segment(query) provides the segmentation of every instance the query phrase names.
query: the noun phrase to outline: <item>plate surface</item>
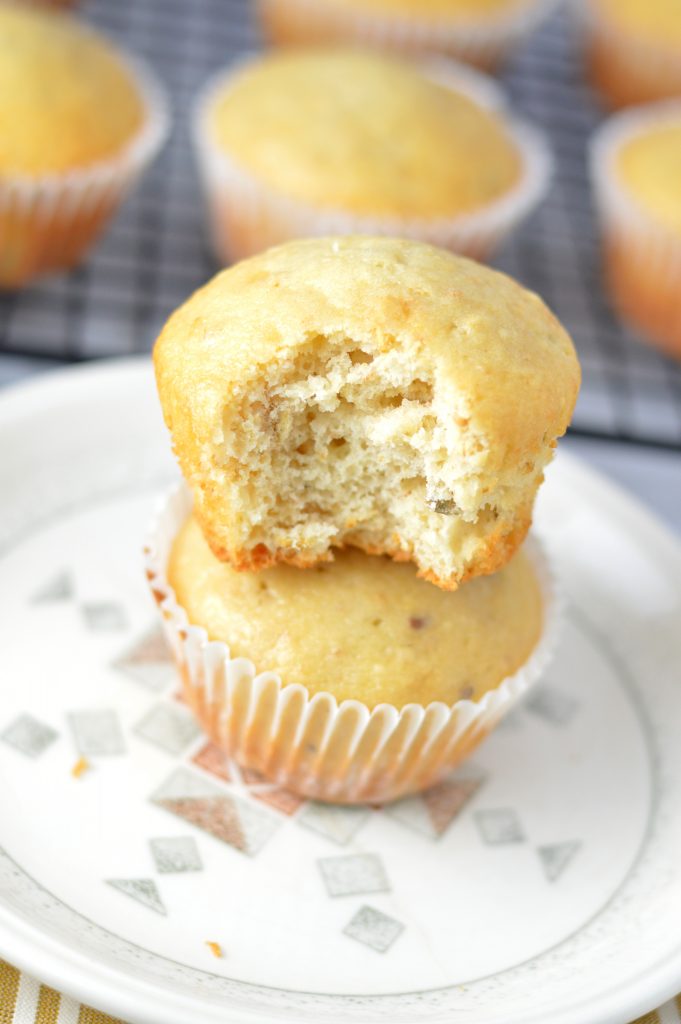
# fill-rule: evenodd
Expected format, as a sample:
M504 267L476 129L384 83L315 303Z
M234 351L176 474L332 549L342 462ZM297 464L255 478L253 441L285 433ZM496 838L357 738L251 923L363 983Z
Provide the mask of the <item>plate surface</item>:
M295 1021L464 1021L473 1024L618 1024L664 1001L681 986L681 549L667 533L627 498L565 455L552 467L538 505L537 528L554 555L568 599L559 656L530 700L451 779L425 794L382 808L334 808L303 801L229 765L202 738L181 701L142 575L140 549L153 501L176 476L147 363L124 362L64 372L4 395L0 406L0 954L60 989L128 1021L171 1024ZM87 766L78 778L71 771L81 757Z

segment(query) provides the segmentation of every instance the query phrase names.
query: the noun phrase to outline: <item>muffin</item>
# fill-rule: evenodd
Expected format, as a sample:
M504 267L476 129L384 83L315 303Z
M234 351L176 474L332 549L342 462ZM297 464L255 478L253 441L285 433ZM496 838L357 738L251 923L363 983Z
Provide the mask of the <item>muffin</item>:
M621 314L651 342L670 355L681 358L681 169L681 100L664 101L619 114L609 120L597 134L592 145L591 158L592 177L603 233L605 272L614 303Z
M258 0L258 10L263 30L270 42L281 45L304 45L349 42L369 45L388 50L417 55L437 53L455 57L486 69L495 67L503 57L528 35L555 4L552 0Z
M72 8L76 6L78 0L8 0L8 2L12 2L16 4L20 4L32 7L52 8L63 9Z
M547 149L531 129L506 115L498 88L481 74L442 62L420 68L392 58L345 48L287 52L251 60L211 81L198 100L194 135L216 255L225 264L291 238L331 234L375 233L417 238L478 257L486 256L539 201L547 183L550 162Z
M178 460L194 495L195 514L215 555L239 570L266 569L281 562L305 568L333 558L333 550L347 545L416 564L420 575L445 589L455 589L463 580L499 570L519 547L530 525L534 498L557 439L567 428L579 386L579 365L570 339L539 298L500 273L426 244L378 237L345 237L293 241L220 273L171 316L155 345L154 358L159 396Z
M541 551L531 543L495 576L475 580L451 594L418 579L413 567L348 549L331 564L307 571L280 565L262 573L240 573L214 557L191 510L191 499L184 485L165 504L153 528L146 568L183 680L183 696L212 740L244 767L306 796L345 803L386 801L433 784L469 754L540 676L554 645L556 610L552 587Z
M586 39L588 72L593 85L610 106L617 107L648 102L681 94L681 4L676 0L582 0Z
M79 0L8 0L8 2L34 7L65 9L75 7Z
M67 16L11 4L0 5L0 207L0 287L19 287L36 274L73 266L103 229L116 207L160 146L165 130L165 107L157 86L146 69L115 52L108 42Z
M232 657L249 657L259 670L270 670L305 687L310 695L328 691L340 702L361 695L369 709L386 702L400 709L410 703L428 704L439 699L450 706L462 698L477 701L525 663L541 632L541 599L539 583L528 558L521 551L494 576L480 577L454 592L444 591L418 578L413 565L367 555L351 547L340 552L334 561L306 572L283 564L260 573L241 573L214 556L194 516L187 519L173 544L167 578L190 623L203 625L210 639L227 643Z

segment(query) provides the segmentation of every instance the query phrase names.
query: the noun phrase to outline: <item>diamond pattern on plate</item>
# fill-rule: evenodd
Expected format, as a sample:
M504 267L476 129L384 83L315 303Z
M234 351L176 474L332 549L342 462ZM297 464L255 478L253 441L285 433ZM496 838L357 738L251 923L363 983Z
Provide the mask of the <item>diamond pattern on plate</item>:
M142 905L162 915L166 915L166 909L162 901L155 883L152 879L106 879L106 883Z
M29 714L21 714L6 726L0 735L2 741L28 757L37 758L59 737L57 731L45 723L40 721Z
M153 627L118 657L113 664L114 668L148 689L158 692L165 688L174 677L174 663L161 627Z
M269 782L262 774L251 769L240 768L241 780L249 789L249 795L289 816L293 815L305 801L305 799L289 791Z
M390 886L381 860L376 854L358 854L318 859L317 863L328 893L331 897L365 894L390 891Z
M574 719L579 707L579 702L572 696L553 686L543 685L536 690L526 701L524 707L531 713L543 719L553 726L560 727L565 727Z
M218 786L185 768L181 767L176 770L151 797L152 802L217 839L248 855L255 855L273 835L280 823L275 817L250 802L228 793Z
M124 630L128 624L127 616L124 607L118 603L107 601L103 602L91 602L81 605L81 611L87 628L94 632L114 632Z
M537 851L546 877L549 882L553 882L559 879L582 845L580 841L572 840L538 847Z
M189 710L175 703L159 703L151 708L134 728L134 733L171 755L179 755L200 733L200 728Z
M192 758L192 762L207 772L226 782L232 782L232 773L228 756L225 753L218 745L208 740Z
M357 911L343 931L348 936L381 953L386 952L393 944L404 930L404 925L380 911L365 905Z
M486 780L484 773L471 771L468 775L453 776L418 795L408 797L386 806L383 812L394 819L418 832L435 839L443 835L469 801L478 791Z
M124 754L126 750L125 742L119 720L115 711L110 709L89 709L69 713L67 717L74 739L77 750L84 757L116 756Z
M260 791L252 791L251 795L271 807L288 816L292 816L305 803L304 799L289 791L278 787L270 789L264 789Z
M166 837L154 838L150 840L150 847L156 868L161 873L179 873L201 871L203 866L195 840L189 836L183 837Z
M30 604L46 604L66 601L73 598L75 591L71 575L66 571L62 571L49 580L37 591L30 597Z
M482 840L489 845L501 845L525 842L525 835L517 814L513 809L503 808L499 809L482 810L474 813L474 818Z
M309 802L296 820L302 825L322 835L326 838L340 845L347 844L367 820L371 813L367 808L335 805L318 802Z

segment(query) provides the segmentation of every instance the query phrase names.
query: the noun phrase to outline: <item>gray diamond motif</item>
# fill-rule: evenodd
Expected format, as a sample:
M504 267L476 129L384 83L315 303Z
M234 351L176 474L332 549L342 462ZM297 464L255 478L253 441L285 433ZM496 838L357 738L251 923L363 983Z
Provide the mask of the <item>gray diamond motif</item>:
M154 627L140 638L113 663L114 668L148 689L158 692L166 687L175 677L172 657L161 627Z
M0 735L2 741L28 757L37 758L57 739L59 733L51 727L28 714L22 714L13 720L3 731Z
M560 843L538 847L537 851L546 877L549 882L553 882L559 879L582 845L580 841L566 841Z
M107 879L106 883L137 902L161 915L166 915L166 910L155 883L152 879Z
M258 853L280 825L280 821L267 811L248 801L235 796L211 781L180 766L150 798L153 803L237 850L252 856Z
M459 816L470 800L474 797L486 780L486 774L470 766L453 775L420 794L404 798L386 806L384 813L410 828L433 839L439 839Z
M31 604L44 604L61 602L69 600L74 597L74 589L72 580L70 574L65 571L58 574L31 596L30 601Z
M171 755L178 755L199 735L201 730L189 710L183 706L176 703L160 703L151 708L134 729L135 734L146 740Z
M78 752L85 757L117 756L126 753L126 747L118 717L115 711L108 709L101 709L72 712L67 717Z
M477 811L474 815L474 818L482 839L487 845L501 845L525 842L525 835L517 814L510 808Z
M346 845L368 819L371 812L366 808L335 805L312 801L308 803L296 820L302 825L318 833L339 845Z
M117 632L125 629L128 624L127 616L123 607L119 604L112 602L91 602L81 605L81 610L87 627L94 632Z
M390 886L382 862L379 857L373 854L359 854L326 858L321 859L317 862L328 893L332 897L390 891Z
M389 949L404 930L404 925L380 911L365 905L358 910L343 931L348 936L381 953L385 952Z
M543 719L553 726L560 727L565 727L573 720L579 707L579 702L572 696L554 687L544 685L529 697L525 703L526 710Z
M150 840L150 846L156 869L161 873L179 873L201 871L203 867L196 842L192 837L178 837L156 838Z

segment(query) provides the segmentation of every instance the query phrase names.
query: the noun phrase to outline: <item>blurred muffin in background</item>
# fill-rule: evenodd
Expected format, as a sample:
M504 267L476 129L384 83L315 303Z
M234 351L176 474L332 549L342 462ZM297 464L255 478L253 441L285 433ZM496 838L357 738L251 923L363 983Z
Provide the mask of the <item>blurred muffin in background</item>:
M256 0L263 32L271 42L279 45L353 42L402 53L422 55L432 53L452 56L485 69L491 69L531 31L555 4L552 0Z
M167 115L160 89L146 68L117 52L103 37L65 15L14 4L0 4L0 262L0 287L21 287L36 274L73 266L103 229L120 202L157 150L165 134Z
M681 99L663 101L619 114L611 118L595 136L591 154L592 177L603 230L606 274L614 302L621 313L653 343L671 355L681 359L681 103Z
M442 60L419 66L366 51L329 49L291 51L255 59L216 76L200 95L196 111L195 138L216 254L222 263L248 256L290 238L334 234L383 234L420 239L476 257L485 257L542 198L551 168L548 150L533 130L508 115L498 86L477 72Z
M63 10L73 8L78 5L78 0L10 0L15 4L27 7L59 9Z
M681 2L677 0L582 0L582 10L585 27L588 71L591 81L608 105L616 108L681 95Z
M79 0L11 0L16 4L20 4L23 6L43 8L48 8L65 10L77 6Z

